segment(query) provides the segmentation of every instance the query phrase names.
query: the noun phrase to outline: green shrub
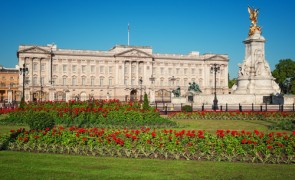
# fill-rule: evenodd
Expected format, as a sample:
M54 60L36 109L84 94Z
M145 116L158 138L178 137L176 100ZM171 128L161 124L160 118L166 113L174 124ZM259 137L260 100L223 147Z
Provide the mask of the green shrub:
M144 110L148 110L149 109L149 105L148 98L147 94L145 92L144 97L143 108Z
M22 108L24 108L26 103L24 99L24 97L21 98L19 109L20 108L24 109Z
M272 126L269 127L269 129L281 130L285 130L294 131L295 129L295 120L291 121L292 120L281 120L279 121Z
M182 109L181 110L185 112L192 112L192 106L188 105L182 106Z
M44 130L42 129L48 128L52 129L53 128L55 124L54 119L48 112L42 111L37 111L32 113L31 113L30 117L27 120L28 126L29 124L30 129L39 130Z

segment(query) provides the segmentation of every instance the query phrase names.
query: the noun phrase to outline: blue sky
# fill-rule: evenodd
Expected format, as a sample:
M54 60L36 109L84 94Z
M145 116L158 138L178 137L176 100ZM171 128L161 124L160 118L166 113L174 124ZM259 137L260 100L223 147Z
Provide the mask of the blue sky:
M258 23L262 28L263 36L267 39L265 56L272 70L280 59L290 58L295 60L295 1L291 0L119 0L52 0L48 1L32 0L0 0L0 50L0 64L6 67L14 67L18 62L16 54L19 45L23 44L30 45L46 45L54 42L59 48L72 49L109 50L115 45L127 45L127 27L130 22L130 45L147 46L152 46L154 53L165 53L186 54L192 51L198 51L202 54L207 53L215 53L228 54L230 59L229 64L230 78L237 77L238 71L237 64L243 62L245 45L241 42L246 39L250 23L247 6L250 5L260 9Z

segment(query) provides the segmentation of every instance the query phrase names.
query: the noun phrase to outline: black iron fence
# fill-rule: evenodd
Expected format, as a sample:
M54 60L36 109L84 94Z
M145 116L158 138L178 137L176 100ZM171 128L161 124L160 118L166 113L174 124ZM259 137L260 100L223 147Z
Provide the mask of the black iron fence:
M268 111L268 112L272 111L283 112L288 112L295 111L295 105L293 104L279 104L279 105L261 104L220 104L217 110L215 111L231 111L248 112L246 111L259 112ZM155 104L150 104L159 110L162 114L166 114L170 112L177 112L181 111L183 106L191 106L192 111L214 111L212 105L206 104L183 103L180 104L164 103L153 103Z

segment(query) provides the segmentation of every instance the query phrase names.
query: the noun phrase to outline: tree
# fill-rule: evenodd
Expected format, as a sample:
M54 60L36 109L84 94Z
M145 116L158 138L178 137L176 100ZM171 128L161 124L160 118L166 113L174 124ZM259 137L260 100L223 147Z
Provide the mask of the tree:
M148 110L149 109L149 105L148 98L147 94L145 92L144 97L143 108L144 110Z
M237 79L236 78L230 79L230 75L228 75L228 86L230 90L235 83L236 83Z
M290 93L295 94L295 61L294 61L291 59L281 59L278 64L275 65L275 69L276 70L272 71L272 76L277 79L275 80L279 85L283 92L286 93L286 89L283 84L287 77L288 78L292 78L291 83L291 87L289 91Z

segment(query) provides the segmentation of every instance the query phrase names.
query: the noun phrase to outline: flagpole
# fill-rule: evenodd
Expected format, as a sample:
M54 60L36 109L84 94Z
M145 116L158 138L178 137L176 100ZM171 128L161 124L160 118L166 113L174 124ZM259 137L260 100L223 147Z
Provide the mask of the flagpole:
M129 47L130 39L130 26L128 22L128 45Z

